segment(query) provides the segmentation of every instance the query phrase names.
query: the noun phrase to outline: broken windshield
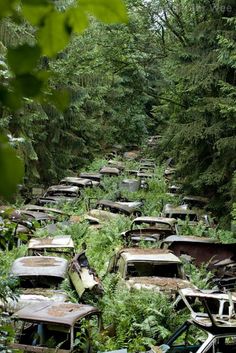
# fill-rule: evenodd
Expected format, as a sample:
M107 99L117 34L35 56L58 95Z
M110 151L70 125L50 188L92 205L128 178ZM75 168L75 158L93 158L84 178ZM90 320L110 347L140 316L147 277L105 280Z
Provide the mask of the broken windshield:
M181 274L180 267L177 263L166 263L144 262L138 261L136 262L128 262L127 266L127 270L126 273L127 277L144 277L148 276L149 277L151 276L160 277L181 278Z

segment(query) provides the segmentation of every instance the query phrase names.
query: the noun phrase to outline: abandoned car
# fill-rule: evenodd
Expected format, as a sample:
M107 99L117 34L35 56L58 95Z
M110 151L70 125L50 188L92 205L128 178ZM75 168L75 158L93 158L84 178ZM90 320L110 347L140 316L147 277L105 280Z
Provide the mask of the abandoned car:
M67 185L77 186L82 189L84 188L98 186L100 185L100 182L88 178L72 177L64 177L60 182L60 184Z
M113 167L105 166L100 169L100 174L108 176L119 176L120 174L120 169Z
M108 211L112 213L116 213L121 214L126 216L130 216L134 217L141 216L142 212L141 214L140 208L143 204L140 202L115 202L108 200L99 200L96 205L96 209L98 209Z
M55 216L53 217L57 216L68 217L68 214L58 209L45 207L43 206L27 204L28 205L23 206L23 209L27 211L41 212L45 213L52 214Z
M176 233L176 223L177 223L176 219L159 217L142 216L134 219L129 230L122 233L122 237L123 237L126 244L139 245L137 244L141 241L156 243L168 236Z
M42 238L31 238L28 244L28 249L27 251L29 256L33 256L44 255L45 253L49 253L57 254L57 256L61 255L65 255L74 256L75 252L74 243L70 235L66 235L62 236L58 236Z
M41 197L37 200L37 204L40 205L55 204L63 202L72 202L77 201L80 196L80 190L78 186L58 185L54 185L49 187L43 197Z
M63 291L59 289L60 285L67 276L68 260L59 257L41 256L29 256L16 259L13 263L11 270L11 276L18 280L18 289L20 290L20 294L17 299L7 298L5 303L1 303L1 306L10 312L14 312L29 304L45 301L63 302L67 300L67 294Z
M176 295L178 289L192 287L190 283L186 278L184 273L182 264L179 258L167 250L159 249L154 249L126 248L121 250L111 258L108 267L108 272L117 272L125 282L126 286L130 289L132 288L139 289L147 289L165 293L169 295Z
M119 190L124 191L124 190L130 192L135 192L141 189L147 190L149 186L148 187L148 183L144 180L138 179L125 179L121 181L119 185Z
M189 225L196 225L201 221L206 227L210 227L212 226L212 222L208 214L202 214L204 213L189 208L187 204L180 205L178 206L174 206L171 204L167 204L163 207L162 216L165 217L178 219L176 220L188 221Z
M235 353L236 349L236 328L235 305L235 297L222 293L215 293L203 291L193 291L189 289L180 290L181 297L191 313L191 318L184 323L181 327L177 329L175 333L160 346L152 349L148 352L173 353L218 353ZM199 311L195 311L189 300L195 298L200 304Z
M184 196L182 199L182 203L188 205L188 207L192 209L193 208L202 209L208 205L209 201L209 199L205 197L199 196Z
M28 306L16 312L13 317L16 334L14 342L10 348L19 350L21 352L31 352L50 353L55 352L59 353L82 352L91 352L94 333L99 332L102 327L101 315L98 309L89 305L69 303L60 303L44 302Z
M203 264L207 264L207 268L214 274L213 281L220 289L235 290L236 288L236 243L226 244L219 243L215 240L210 238L191 236L175 236L173 235L163 240L161 246L163 248L167 248L172 251L177 256L183 255L188 257L189 260L199 267Z
M83 251L75 256L70 264L68 272L72 283L76 290L79 296L82 297L83 293L87 290L99 295L103 294L103 288L101 282L97 276L96 272L89 266L88 260L84 251Z
M94 172L83 172L79 174L79 177L82 178L93 180L99 182L100 182L102 178L102 174Z

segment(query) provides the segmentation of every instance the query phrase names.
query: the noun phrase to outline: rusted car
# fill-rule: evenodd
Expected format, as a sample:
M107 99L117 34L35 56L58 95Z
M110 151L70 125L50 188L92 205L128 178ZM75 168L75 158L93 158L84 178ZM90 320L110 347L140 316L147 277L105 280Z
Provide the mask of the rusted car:
M98 333L102 327L102 323L100 311L96 308L88 305L69 303L59 303L45 302L28 306L16 312L13 317L16 334L14 342L10 348L19 350L20 352L45 353L51 353L92 352L92 343L94 333Z
M100 182L102 178L102 174L93 172L83 172L79 174L79 177L82 178L93 180L99 182Z
M201 212L197 210L190 209L187 204L180 205L178 206L174 206L171 204L167 204L163 207L162 216L169 218L174 218L178 220L187 221L189 222L189 225L195 225L199 223L201 221L206 227L210 227L212 226L212 222L208 214L204 214L204 212Z
M111 258L108 268L108 272L118 272L128 288L143 289L147 289L165 293L169 295L176 295L178 289L192 287L192 286L185 276L182 264L179 258L167 250L159 249L154 249L126 248L121 250Z
M116 213L121 214L126 216L130 216L134 217L141 216L142 212L141 214L140 208L143 204L140 202L115 202L108 200L99 200L96 205L96 209L98 209L108 211L112 213Z
M66 259L58 257L44 256L29 256L16 259L13 263L11 270L11 276L18 280L18 288L20 291L20 296L16 299L12 299L10 298L5 301L8 303L1 303L0 305L10 312L14 312L29 304L45 301L64 302L68 300L67 295L65 292L59 289L60 285L67 276L68 262Z
M119 176L120 174L120 169L113 167L105 166L100 169L100 174L108 176Z
M164 174L164 178L167 180L165 181L169 181L172 180L176 172L176 168L173 168L169 167L165 169Z
M161 247L163 248L167 248L172 251L175 255L179 256L181 255L188 256L197 267L204 263L207 264L208 268L214 275L214 283L221 289L236 290L236 243L228 244L222 244L213 239L193 236L170 236L163 240Z
M18 209L20 210L16 210L11 214L10 219L14 221L26 220L30 222L37 222L41 225L43 225L50 222L53 223L56 219L56 217L45 212L39 211L33 211L25 209Z
M153 243L157 243L161 240L168 236L176 233L176 226L177 222L176 219L159 217L142 216L137 218L133 220L130 230L126 231L122 233L122 237L124 238L125 244L138 245L140 241L150 242Z
M116 214L108 211L97 209L91 209L89 212L81 216L77 216L75 215L70 217L70 222L75 223L79 223L86 222L88 223L90 227L96 228L98 229L102 227L102 224L115 219L119 218L119 214Z
M81 194L78 186L58 185L54 185L49 187L43 197L39 198L37 201L38 205L57 204L61 202L72 202L77 201Z
M147 143L148 147L149 147L153 148L157 146L157 145L160 141L162 137L161 135L152 135L154 136L150 136L148 139Z
M201 209L205 208L208 204L209 203L209 199L205 197L199 196L184 196L182 199L182 203L185 204L187 204L190 209L194 208Z
M137 173L137 177L141 179L141 180L150 179L154 178L155 175L152 170L146 170L144 171L143 169L143 171L139 169Z
M224 293L218 293L203 291L199 291L187 289L184 289L179 291L181 296L190 311L191 317L182 326L177 329L175 333L170 336L161 346L155 347L148 352L152 353L156 352L163 353L215 353L219 352L228 353L235 353L236 349L236 329L235 306L236 298ZM194 299L200 303L199 311L195 311L189 299Z
M130 151L124 152L123 157L124 159L129 160L138 160L140 155L140 151L138 150L134 150Z
M77 292L80 297L82 297L83 293L86 291L91 291L95 294L101 295L103 292L103 288L101 282L97 276L96 272L90 267L85 251L82 251L82 252L76 255L70 264L69 269L69 274L71 281Z
M51 214L53 214L55 216L59 216L68 217L68 214L58 209L54 208L50 208L42 206L36 205L26 204L28 205L23 206L23 209L27 211L40 212Z
M45 254L46 253L50 254L51 253L58 255L56 256L65 255L74 256L75 254L75 250L74 243L71 236L69 235L64 235L62 236L58 236L42 238L33 238L29 240L27 252L29 256L41 256Z
M95 187L100 185L100 182L92 180L92 179L76 177L64 177L60 182L60 184L64 185L68 185L77 186L81 189L89 187Z
M78 254L74 255L74 244L71 236L66 236L59 236L44 238L31 239L28 246L28 254L42 257L42 255L53 253L54 257L55 255L59 256L61 255L69 257L68 268L68 274L73 285L76 290L78 295L81 297L86 290L91 291L95 294L102 294L102 287L101 283L94 270L90 266L88 260L84 251ZM72 261L69 260L73 257Z
M123 162L115 160L110 159L109 161L108 159L108 165L109 167L113 167L119 169L121 171L123 171L125 168L125 166Z
M181 188L182 190L181 186L177 185L171 185L169 186L168 187L168 192L167 194L171 196L179 196L181 193Z
M119 185L119 189L122 191L124 190L130 192L135 192L141 189L146 190L149 188L148 184L145 180L135 179L125 179L121 181Z

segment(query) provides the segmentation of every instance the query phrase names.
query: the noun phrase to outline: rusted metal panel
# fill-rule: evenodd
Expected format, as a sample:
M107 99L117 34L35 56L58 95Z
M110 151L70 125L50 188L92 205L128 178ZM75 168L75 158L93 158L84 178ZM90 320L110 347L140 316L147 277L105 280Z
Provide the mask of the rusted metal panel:
M126 190L130 192L135 192L139 190L141 185L141 184L140 180L134 179L124 179L124 180L120 182L119 188L123 190Z
M0 308L2 308L8 312L13 313L29 305L35 305L42 302L46 302L50 301L51 303L55 302L56 303L62 303L68 301L68 297L67 293L61 290L48 289L42 288L32 288L28 289L21 289L21 294L16 298L18 299L7 298L6 302L2 304L0 300Z
M26 321L40 322L45 323L51 323L62 324L72 326L79 320L88 315L93 314L98 314L100 313L98 309L92 306L83 304L63 303L58 304L49 302L44 302L33 305L25 307L15 313L13 317L19 319Z
M131 248L127 248L129 249L124 249L120 251L120 256L121 256L127 261L139 261L143 262L147 261L154 262L160 262L181 263L180 259L172 253L169 251L165 249L149 249Z
M178 278L160 277L132 277L132 278L126 281L128 288L143 289L155 289L159 292L160 291L168 292L169 291L177 292L179 290L187 287L191 287L194 288L194 286L190 284L190 282L186 280Z
M138 150L134 150L132 151L124 152L123 156L125 160L126 159L131 160L135 160L139 158L140 154L140 151Z
M45 207L37 205L30 205L28 204L23 207L23 208L28 211L36 211L40 212L49 213L47 212L54 213L60 215L66 215L68 214L58 209Z
M85 251L83 251L75 256L70 265L69 270L69 275L74 286L76 290L80 297L81 297L86 290L92 290L96 292L102 294L103 290L101 283L95 272L90 266L88 260L86 256Z
M168 248L172 251L178 256L185 254L190 256L194 259L194 263L198 266L203 263L207 263L211 260L210 268L212 268L214 262L220 261L228 258L235 257L236 251L236 243L231 244L211 243L213 242L195 241L183 240L179 239L176 241L171 241L171 242L167 239L163 241L163 244L168 242Z
M116 176L120 175L120 171L119 169L114 167L109 167L105 166L100 169L100 174L105 175L112 176Z
M66 235L64 236L59 236L43 238L34 238L30 239L28 246L28 250L51 250L51 251L60 249L63 251L68 251L70 252L74 250L74 243L71 236L70 235Z
M71 177L64 177L60 182L60 184L72 185L77 186L80 188L89 187L98 186L100 183L97 181L92 180L87 178Z
M79 176L81 178L83 178L92 180L100 182L102 178L102 174L98 173L86 172L82 172L84 173L80 173Z
M109 167L113 167L119 169L121 171L123 171L125 167L124 163L119 161L113 160L109 159L111 160L108 160L108 165Z
M78 193L79 189L77 186L63 185L54 185L50 186L47 190L45 195L49 194L53 194L55 192L61 192L66 194L67 193Z
M139 210L140 203L134 202L115 202L108 200L101 200L97 202L96 207L97 209L108 210L111 212L117 213L121 213L128 216L132 215L135 213L141 213Z
M158 217L152 216L142 216L134 219L131 226L131 229L133 229L135 225L139 225L143 223L149 224L157 227L158 229L159 225L161 229L161 225L169 227L174 231L174 227L177 222L175 218Z

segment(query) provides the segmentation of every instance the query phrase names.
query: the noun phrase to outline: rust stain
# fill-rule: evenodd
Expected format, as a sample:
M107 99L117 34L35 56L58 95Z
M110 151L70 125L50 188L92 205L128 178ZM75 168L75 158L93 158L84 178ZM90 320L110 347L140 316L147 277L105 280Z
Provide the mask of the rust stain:
M47 258L35 257L33 258L23 258L21 261L22 265L29 267L47 267L56 266L60 265L60 261L54 258Z
M65 315L73 312L77 312L80 308L83 305L73 304L69 305L68 302L65 306L65 304L61 304L60 306L56 305L48 309L48 315L56 317L61 317L65 316Z

